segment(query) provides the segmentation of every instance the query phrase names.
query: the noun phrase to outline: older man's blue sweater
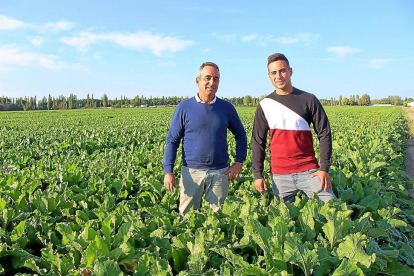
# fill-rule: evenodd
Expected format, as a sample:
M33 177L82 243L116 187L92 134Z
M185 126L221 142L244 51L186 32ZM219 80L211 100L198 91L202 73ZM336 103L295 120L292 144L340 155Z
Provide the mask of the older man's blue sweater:
M182 138L182 154L183 166L195 169L208 169L213 170L225 168L229 165L229 160L227 138L227 128L233 133L236 141L236 151L235 162L243 163L246 158L247 150L247 139L245 130L234 107L231 103L217 98L216 102L211 104L200 103L193 97L180 103L177 107L173 115L171 126L168 133L163 165L165 173L172 173L176 157L177 150Z

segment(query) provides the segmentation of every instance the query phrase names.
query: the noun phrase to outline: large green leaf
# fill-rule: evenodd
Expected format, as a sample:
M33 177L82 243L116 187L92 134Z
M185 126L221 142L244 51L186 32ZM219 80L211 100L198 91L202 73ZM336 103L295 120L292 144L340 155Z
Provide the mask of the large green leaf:
M375 272L379 274L397 276L403 275L406 276L413 276L414 274L414 270L411 268L396 261L394 261L392 262L387 264L387 268L374 271Z
M102 239L98 236L96 236L94 242L90 243L86 250L83 252L82 257L81 264L86 266L88 268L93 268L95 260L102 256L107 257L109 257L109 253L110 253L108 248Z
M326 217L327 221L322 228L332 248L337 245L337 243L341 241L346 235L348 235L353 226L352 220L350 220L350 216L353 212L352 210L340 211L333 208L329 208L327 204L321 209L321 213Z
M406 263L411 266L414 266L414 250L411 246L407 244L403 244L400 249L400 253L406 258Z
M300 210L299 221L302 231L305 235L305 239L309 241L313 241L315 239L318 229L316 229L316 220L320 220L319 215L320 209L323 203L321 201L313 200L309 200Z
M370 254L375 254L376 258L375 261L375 265L380 269L378 270L383 270L387 268L389 262L390 263L396 261L399 253L399 251L395 249L384 249L380 247L376 241L370 241L367 247L367 253Z
M105 258L100 258L95 261L92 273L97 276L120 276L124 275L124 274L119 267L119 265L113 260L112 260Z
M362 270L355 264L351 262L347 259L343 259L341 264L340 265L334 272L332 275L333 276L353 275L354 276L364 276L364 274Z
M288 236L284 244L284 248L285 260L300 267L303 271L305 275L312 275L315 266L319 264L319 261L317 251L314 249L310 250L306 245L300 244L298 242L294 237Z
M315 266L313 274L317 276L328 275L328 273L332 271L335 267L337 267L340 261L337 256L332 256L331 253L326 248L322 247L317 247L317 252L319 260L319 265Z
M130 237L132 234L133 227L132 222L129 221L121 225L121 226L118 230L118 231L114 237L113 241L113 245L115 246L119 246L120 244L124 242L125 238L123 237Z
M203 271L205 267L208 260L207 251L209 249L204 246L204 234L200 232L198 232L195 237L195 238L194 242L189 241L188 243L187 241L187 246L190 252L190 254L188 258L188 266L191 273L197 273L201 274Z
M226 248L212 248L209 250L213 251L222 256L234 266L236 271L237 271L242 275L268 275L265 270L264 270L258 266L250 264L244 260L241 256L238 255L233 253L230 249Z
M369 268L374 261L375 263L375 257L376 257L375 253L369 255L365 252L364 248L366 245L366 236L359 233L354 233L356 234L351 234L345 237L345 240L340 244L336 250L337 255L342 259L345 258L349 259L351 263L357 264L361 264L364 268Z
M363 198L358 204L365 207L367 211L373 211L377 210L380 205L381 198L376 194L372 194Z
M187 265L187 262L188 254L185 250L176 248L172 248L170 253L171 257L173 260L173 267L175 271L180 271L184 270Z

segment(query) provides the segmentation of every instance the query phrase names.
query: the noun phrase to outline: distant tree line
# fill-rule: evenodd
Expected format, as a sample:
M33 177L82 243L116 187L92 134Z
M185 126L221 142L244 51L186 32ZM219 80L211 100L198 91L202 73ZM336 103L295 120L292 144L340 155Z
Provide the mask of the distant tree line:
M403 105L404 101L398 96L389 96L389 97L377 100L374 100L373 99L372 104L386 104L399 105ZM407 100L407 98L404 99Z
M329 99L319 99L322 104L322 105L329 106L368 106L372 103L369 95L367 94L363 94L360 98L359 95L351 95L348 97L342 97L342 95L340 95L338 99L332 97Z
M76 95L72 94L68 97L64 96L54 97L50 95L39 100L35 97L0 97L0 111L39 110L60 110L69 109L92 108L105 108L109 107L118 108L146 107L155 106L174 106L189 97L164 97L151 97L137 96L133 98L127 98L126 96L122 96L119 98L111 99L105 94L99 99L95 99L93 94L87 94L86 99L79 99ZM259 103L259 99L251 96L246 96L242 97L223 98L236 106L255 106Z
M93 94L88 94L86 99L79 99L76 95L72 94L68 97L63 96L53 97L49 93L49 97L44 97L38 101L36 97L21 97L17 98L7 97L0 97L0 111L35 110L58 110L69 109L92 108L104 108L108 107L121 108L125 108L145 106L170 105L176 105L180 102L188 98L189 97L151 97L137 96L130 99L124 96L110 100L105 93L100 99L95 99Z
M151 97L137 96L133 98L128 98L124 96L110 100L105 93L100 99L95 99L93 94L87 94L86 99L79 99L76 95L72 94L68 97L64 96L54 97L50 95L39 100L35 97L0 97L0 111L37 110L56 110L69 109L92 108L106 108L110 107L117 108L125 108L149 106L174 106L189 97ZM337 99L333 97L329 99L319 99L323 106L351 106L355 105L364 106L375 104L407 105L407 103L413 101L411 98L402 100L399 96L390 96L386 98L377 100L375 99L371 100L369 94L363 94L360 98L359 95L352 95L347 98L341 96ZM258 97L254 97L247 95L242 97L222 98L232 103L235 106L257 106L262 99L266 97L265 95Z
M388 96L387 98L379 99L373 99L371 100L369 94L363 94L360 98L359 95L352 95L347 98L341 96L337 99L332 97L331 99L321 99L320 101L322 105L335 106L364 106L380 104L388 104L396 106L404 105L405 107L410 102L414 101L412 98L405 97L404 101L400 96Z

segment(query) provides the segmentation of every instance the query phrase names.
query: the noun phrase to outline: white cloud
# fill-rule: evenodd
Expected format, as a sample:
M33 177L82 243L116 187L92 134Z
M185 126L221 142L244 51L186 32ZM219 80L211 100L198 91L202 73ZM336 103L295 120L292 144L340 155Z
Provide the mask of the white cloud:
M0 16L0 30L11 30L21 28L27 28L34 29L38 31L55 32L64 31L72 29L76 26L76 23L71 22L62 20L57 22L49 22L45 23L42 25L38 25L27 23L8 17L1 15Z
M203 51L206 53L208 53L212 51L212 49L210 48L205 48Z
M79 36L61 38L60 41L74 47L79 51L83 52L87 51L88 46L94 44L106 41L112 42L126 48L139 51L150 50L155 55L160 56L165 52L172 52L172 53L184 50L188 47L196 44L196 42L188 40L182 40L176 37L165 36L161 35L156 35L149 32L140 31L140 32L132 34L115 33L101 34L97 34L85 32L79 34Z
M342 58L348 55L354 54L361 51L359 49L346 46L332 46L334 47L329 47L328 46L327 51L332 52L335 54L336 54L337 58Z
M369 67L378 68L380 68L384 66L393 59L372 59L371 61L370 59Z
M298 34L298 35L301 41L310 42L315 42L319 40L320 36L319 34L305 33L302 33Z
M11 69L4 66L0 64L0 73L4 73L10 71L11 71Z
M72 69L80 69L80 65L71 66L59 61L57 56L51 55L46 55L37 53L29 52L23 52L21 48L15 45L0 46L0 67L5 68L5 65L10 65L31 66L35 65L43 67L54 70L65 68Z
M87 47L91 44L93 44L105 39L103 38L99 35L95 35L91 33L81 33L79 36L75 37L65 37L60 39L59 41L74 47L79 51L83 52L87 51Z
M299 41L299 39L295 37L281 37L274 40L276 41L283 44L290 44L295 43Z
M14 19L1 15L0 16L0 30L11 30L21 28L33 28L34 26L30 24L27 24L21 21Z
M264 46L268 45L270 43L293 44L294 43L308 43L315 42L319 40L320 36L319 34L307 33L298 33L298 34L290 36L285 37L281 37L275 38L273 34L261 35L256 34L246 35L241 37L241 41L248 42L255 40L260 44L258 45Z
M257 36L259 35L253 34L245 36L244 36L240 39L243 41L247 42L255 39L259 37Z
M36 47L42 46L41 45L44 41L44 39L42 37L38 36L36 37L29 37L27 38L30 43Z
M284 44L291 44L299 42L315 42L319 40L320 36L319 34L305 33L299 33L299 34L287 37L283 37L275 38L274 41Z
M269 42L273 43L274 41L273 35L265 35L267 36L262 35L258 37L258 39L259 45L264 46L266 46Z
M237 35L233 34L224 34L224 35L216 33L212 33L214 34L212 35L220 40L227 42L234 41L237 37Z
M62 20L61 21L55 22L49 22L42 25L41 29L48 31L54 32L65 31L73 29L76 25L76 23Z

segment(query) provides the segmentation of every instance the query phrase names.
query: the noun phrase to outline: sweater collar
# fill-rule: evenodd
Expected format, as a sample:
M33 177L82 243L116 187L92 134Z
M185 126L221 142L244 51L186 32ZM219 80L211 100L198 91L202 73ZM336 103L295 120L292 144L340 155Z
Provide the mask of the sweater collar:
M196 93L195 98L198 103L206 103L200 99L198 95L198 93ZM216 102L217 98L217 96L215 96L213 100L209 103L207 104L214 104Z

